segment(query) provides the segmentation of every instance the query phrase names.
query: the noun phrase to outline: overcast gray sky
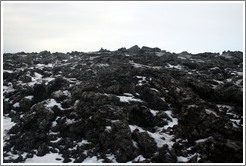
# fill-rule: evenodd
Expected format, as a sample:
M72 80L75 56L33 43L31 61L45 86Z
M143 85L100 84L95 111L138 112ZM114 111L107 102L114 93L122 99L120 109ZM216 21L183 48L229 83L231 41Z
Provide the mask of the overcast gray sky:
M106 49L113 50L123 47L128 48L136 44L140 46L158 47L164 50L178 53L182 51L187 51L193 53L203 52L207 51L212 52L221 52L224 50L243 50L244 28L243 15L244 7L242 3L214 3L210 2L205 3L156 2L97 2L58 3L34 3L30 2L26 3L3 3L3 52L18 52L22 51L29 52L38 52L44 50L48 50L52 52L87 51L94 51L98 50L102 47Z

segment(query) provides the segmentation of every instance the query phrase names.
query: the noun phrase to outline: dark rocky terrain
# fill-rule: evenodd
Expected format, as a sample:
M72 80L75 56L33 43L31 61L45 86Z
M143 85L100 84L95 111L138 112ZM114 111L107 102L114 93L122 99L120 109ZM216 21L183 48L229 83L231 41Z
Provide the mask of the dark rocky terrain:
M123 162L147 162L158 163L195 162L234 163L243 162L243 53L227 51L222 53L208 53L192 54L185 52L178 54L172 53L156 48L134 46L128 49L122 48L115 51L110 51L103 49L97 52L85 53L81 52L59 53L52 53L45 51L38 53L3 54L3 99L4 133L3 162L78 162Z

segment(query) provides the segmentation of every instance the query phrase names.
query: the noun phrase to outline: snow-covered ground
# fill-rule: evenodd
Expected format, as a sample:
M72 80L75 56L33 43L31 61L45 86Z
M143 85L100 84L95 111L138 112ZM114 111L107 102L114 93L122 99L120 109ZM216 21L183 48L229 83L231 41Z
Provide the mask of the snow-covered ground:
M63 158L61 154L55 153L49 153L43 156L37 156L35 155L31 158L27 158L25 162L26 163L41 163L39 164L44 163L61 163L63 162Z
M5 140L8 140L9 138L8 132L15 124L11 119L10 117L4 116L3 117L3 123L2 121L3 125L3 142L5 146Z

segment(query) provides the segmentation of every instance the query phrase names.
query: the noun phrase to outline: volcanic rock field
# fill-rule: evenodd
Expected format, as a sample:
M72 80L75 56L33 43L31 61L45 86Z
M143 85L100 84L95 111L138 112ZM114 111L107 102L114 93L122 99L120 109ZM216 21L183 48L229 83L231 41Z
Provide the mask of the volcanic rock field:
M243 163L243 53L238 51L225 51L221 53L212 53L208 52L196 54L186 52L172 53L158 48L140 47L136 45L128 49L123 48L113 51L103 49L93 52L79 52L75 51L66 53L44 51L37 53L28 53L22 52L13 54L9 53L3 54L2 89L3 119L3 163L125 163L236 163Z

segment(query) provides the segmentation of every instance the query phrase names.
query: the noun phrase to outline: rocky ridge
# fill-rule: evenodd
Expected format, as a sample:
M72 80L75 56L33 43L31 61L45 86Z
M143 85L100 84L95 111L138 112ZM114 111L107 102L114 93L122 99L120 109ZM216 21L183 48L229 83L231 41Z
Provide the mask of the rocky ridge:
M207 53L193 54L186 52L177 54L156 48L134 46L128 49L123 48L113 51L103 49L99 51L86 53L82 52L52 53L45 51L38 53L3 54L3 109L4 123L9 124L4 133L3 162L34 162L38 160L43 163L46 158L53 158L54 162L74 163L89 162L119 162L123 163L130 162L136 163L143 162L161 163L192 162L237 163L243 161L243 53L228 51L221 53Z

